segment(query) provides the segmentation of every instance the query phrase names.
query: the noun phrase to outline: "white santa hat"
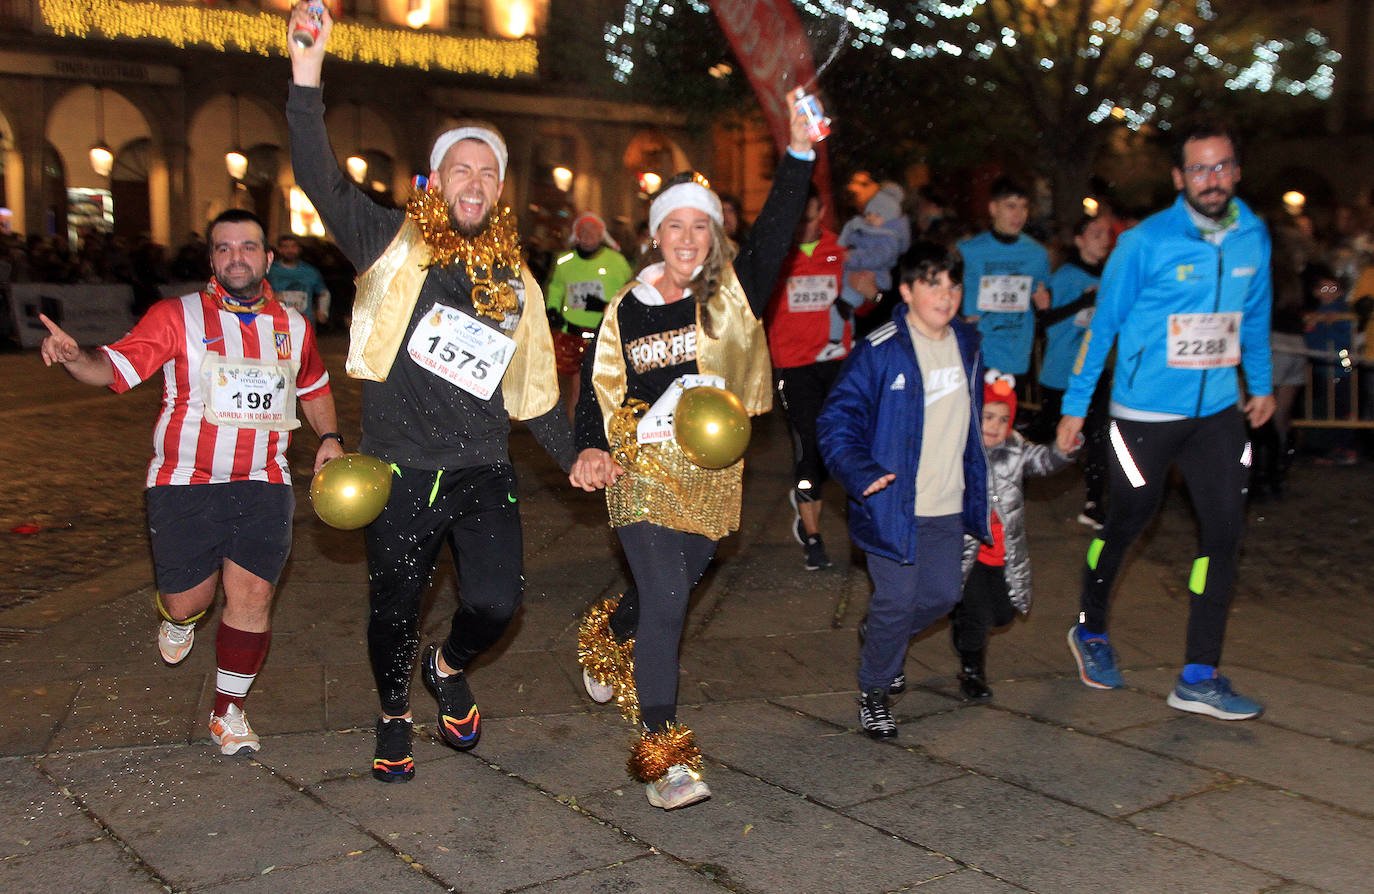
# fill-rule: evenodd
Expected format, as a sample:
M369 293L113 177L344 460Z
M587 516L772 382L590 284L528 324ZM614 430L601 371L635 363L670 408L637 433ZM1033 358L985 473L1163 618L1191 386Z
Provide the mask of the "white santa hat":
M711 190L694 181L674 185L663 191L654 199L649 211L649 232L655 236L661 223L668 214L681 208L693 208L706 214L719 225L723 227L723 212L719 197Z
M507 147L501 135L492 128L476 122L472 122L445 132L436 139L430 155L430 171L438 171L447 151L454 145L463 140L477 140L491 148L495 155L498 163L498 179L504 181L508 158Z

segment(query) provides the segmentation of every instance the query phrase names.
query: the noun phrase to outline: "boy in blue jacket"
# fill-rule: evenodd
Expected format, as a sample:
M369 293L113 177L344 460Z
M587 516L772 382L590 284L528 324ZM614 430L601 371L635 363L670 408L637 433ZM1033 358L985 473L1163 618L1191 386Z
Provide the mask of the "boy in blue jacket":
M990 540L986 458L980 432L983 368L976 329L954 318L959 309L962 260L943 245L921 241L901 261L899 290L905 306L896 310L892 320L870 333L850 355L822 408L818 423L819 446L828 467L850 496L849 525L852 538L866 552L873 588L859 669L861 727L873 738L892 738L898 731L890 709L889 688L900 674L910 638L948 613L961 597L960 562L964 532Z

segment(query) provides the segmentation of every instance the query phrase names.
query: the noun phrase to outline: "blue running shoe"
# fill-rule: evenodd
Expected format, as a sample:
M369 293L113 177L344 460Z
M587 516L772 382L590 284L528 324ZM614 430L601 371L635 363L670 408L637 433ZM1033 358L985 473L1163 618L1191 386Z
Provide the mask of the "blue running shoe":
M1109 689L1125 687L1124 681L1118 669L1114 650L1105 639L1090 639L1085 642L1079 637L1077 624L1069 630L1067 639L1069 647L1077 664L1081 681L1087 686L1096 689Z
M1193 684L1186 683L1180 678L1175 687L1166 700L1169 706L1183 711L1202 714L1223 720L1244 720L1256 717L1263 713L1265 707L1256 701L1234 692L1228 679L1222 675Z

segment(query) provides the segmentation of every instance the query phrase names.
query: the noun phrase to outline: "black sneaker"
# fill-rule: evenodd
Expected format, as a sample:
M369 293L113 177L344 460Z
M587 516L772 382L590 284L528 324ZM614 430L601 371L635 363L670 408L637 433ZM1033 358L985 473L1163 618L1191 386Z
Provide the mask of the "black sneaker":
M859 718L862 727L871 738L878 739L892 738L897 736L897 726L890 709L888 691L881 687L874 687L864 692L859 701Z
M374 778L385 783L406 783L414 777L414 764L411 745L413 723L403 718L379 718L376 727L376 746L372 772Z
M446 743L458 750L468 750L476 745L480 737L480 713L462 670L443 678L438 675L437 661L439 648L437 644L432 644L427 647L422 660L422 675L425 682L439 703L438 727L440 735Z
M804 568L808 571L816 571L829 568L832 564L825 549L821 535L818 533L807 536L803 544L804 553Z

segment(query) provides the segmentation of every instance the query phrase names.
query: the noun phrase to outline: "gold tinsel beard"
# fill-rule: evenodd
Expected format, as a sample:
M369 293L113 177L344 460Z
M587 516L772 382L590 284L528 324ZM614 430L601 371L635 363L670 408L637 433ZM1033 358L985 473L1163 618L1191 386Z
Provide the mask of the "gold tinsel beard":
M477 312L499 322L509 313L519 312L519 302L513 286L506 280L497 280L498 273L507 272L511 276L520 276L521 252L515 218L508 207L501 206L491 212L486 225L476 235L468 237L454 229L451 209L436 184L425 191L413 191L406 205L406 214L419 226L423 240L431 248L431 258L426 267L439 267L461 262L472 284L471 299Z

